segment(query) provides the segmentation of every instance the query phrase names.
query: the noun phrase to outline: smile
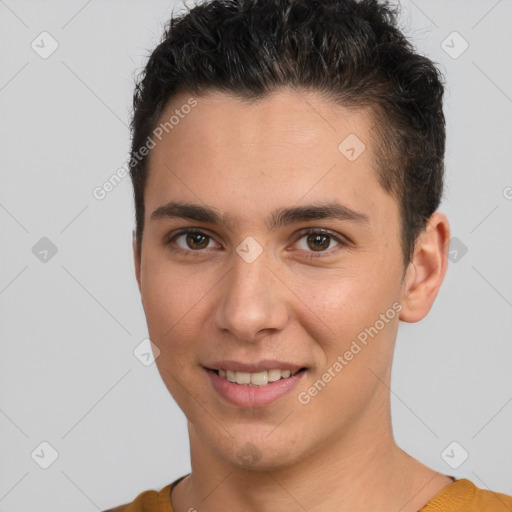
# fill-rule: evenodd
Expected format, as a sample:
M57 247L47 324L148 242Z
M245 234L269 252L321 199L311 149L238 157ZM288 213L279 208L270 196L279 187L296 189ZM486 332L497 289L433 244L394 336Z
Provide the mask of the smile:
M271 369L254 372L245 372L232 370L204 368L208 375L213 388L220 397L226 402L237 407L248 408L260 408L268 406L291 392L308 374L308 368L291 369Z
M291 372L290 370L272 369L265 371L250 373L246 372L218 369L220 370L213 370L221 377L232 383L249 386L256 386L260 387L268 385L270 383L278 381L282 379L286 379L305 369L303 368Z

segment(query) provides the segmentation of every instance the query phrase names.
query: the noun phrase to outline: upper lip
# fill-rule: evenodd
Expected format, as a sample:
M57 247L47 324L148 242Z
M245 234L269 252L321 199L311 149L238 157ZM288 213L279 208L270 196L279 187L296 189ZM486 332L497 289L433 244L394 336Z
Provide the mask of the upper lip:
M272 360L263 360L253 363L248 363L232 360L225 360L221 361L215 362L204 366L215 371L220 369L250 373L254 373L266 371L273 369L289 370L292 372L299 370L305 366L282 361Z

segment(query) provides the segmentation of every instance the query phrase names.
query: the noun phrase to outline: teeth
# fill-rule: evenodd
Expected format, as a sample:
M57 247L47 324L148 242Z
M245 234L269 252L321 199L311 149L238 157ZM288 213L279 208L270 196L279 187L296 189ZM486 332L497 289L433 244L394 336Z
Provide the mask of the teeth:
M250 383L259 386L263 386L267 384L268 380L268 378L267 371L263 371L261 372L248 374L246 375L250 375ZM237 383L241 383L238 380L237 378Z
M236 375L236 383L239 384L250 384L251 378L251 373L239 372L237 370Z
M272 369L267 371L268 376L268 380L269 382L273 382L279 380L281 377L281 370L277 369Z
M261 387L266 385L270 382L274 382L283 378L287 378L297 373L299 370L294 371L293 373L289 370L271 369L271 370L253 373L243 372L219 369L218 372L220 377L226 378L228 381L242 385L257 386Z

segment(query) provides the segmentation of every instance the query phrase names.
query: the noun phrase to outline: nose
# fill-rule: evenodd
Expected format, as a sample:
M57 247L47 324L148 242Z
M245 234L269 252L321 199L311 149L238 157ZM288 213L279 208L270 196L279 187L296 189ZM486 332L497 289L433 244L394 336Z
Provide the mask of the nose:
M228 332L235 338L247 342L254 342L264 337L278 332L284 329L289 319L289 296L287 299L286 289L271 269L263 253L256 261L248 263L237 255L232 268L223 281L223 285L219 291L219 299L213 314L215 327L221 331Z

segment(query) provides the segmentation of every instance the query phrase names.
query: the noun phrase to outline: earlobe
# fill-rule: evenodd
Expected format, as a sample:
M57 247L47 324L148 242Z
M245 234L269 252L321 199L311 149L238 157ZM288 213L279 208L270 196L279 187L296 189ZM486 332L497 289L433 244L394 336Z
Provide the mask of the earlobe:
M450 232L449 223L445 215L439 212L435 212L428 221L425 229L418 238L412 260L409 265L403 287L401 301L403 308L399 316L400 320L407 322L416 322L424 318L430 310L441 286L447 269Z
M141 292L141 263L139 255L138 246L135 230L133 232L132 246L135 272L135 276L139 287L139 292Z

